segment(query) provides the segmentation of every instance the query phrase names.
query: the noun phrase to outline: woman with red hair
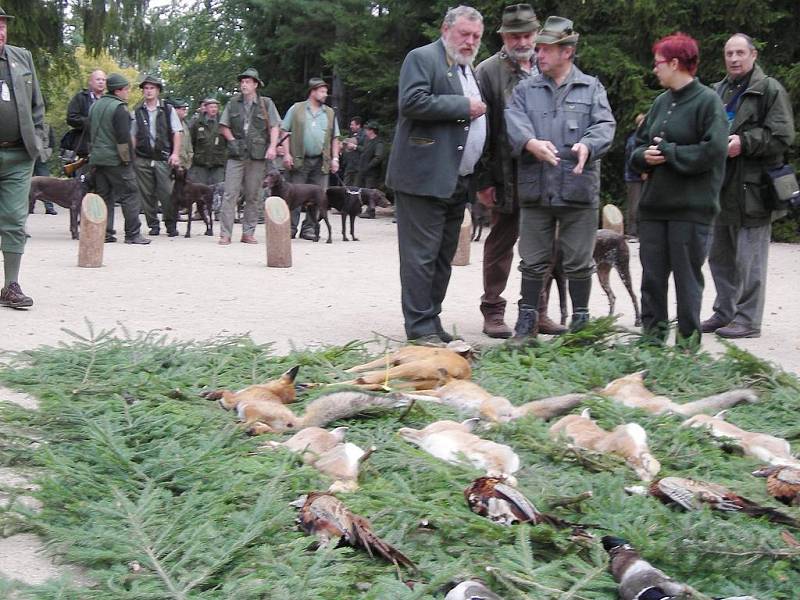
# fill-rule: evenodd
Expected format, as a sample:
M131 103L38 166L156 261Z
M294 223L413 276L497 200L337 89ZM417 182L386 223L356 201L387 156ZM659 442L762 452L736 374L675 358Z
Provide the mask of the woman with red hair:
M647 175L639 206L640 258L643 270L641 292L643 332L650 339L664 343L669 329L668 290L670 273L674 279L677 301L677 341L698 345L701 334L700 312L704 282L701 270L707 256L710 226L719 209L718 197L723 178L727 148L728 128L725 112L717 95L695 77L699 60L697 41L684 33L675 33L659 40L653 46L654 59L653 70L665 92L657 97L637 133L636 147L631 156L631 168Z

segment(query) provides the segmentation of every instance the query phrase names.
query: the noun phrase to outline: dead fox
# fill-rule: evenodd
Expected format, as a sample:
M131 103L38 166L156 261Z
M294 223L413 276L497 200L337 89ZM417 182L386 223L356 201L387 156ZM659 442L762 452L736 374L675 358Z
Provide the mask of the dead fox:
M494 422L507 422L524 416L531 415L546 420L562 414L572 409L586 398L586 394L569 394L536 400L517 406L513 405L506 397L494 395L477 384L471 381L452 379L430 391L421 391L415 394L408 394L412 399L441 403L471 416L477 416L484 420Z
M520 460L517 454L508 446L480 438L471 432L478 420L474 418L460 423L448 420L437 421L420 430L409 428L402 428L397 431L403 439L418 446L428 453L447 462L455 464L469 464L483 471L490 477L504 478L513 485L517 483L512 474L520 469Z
M750 456L772 465L786 465L800 467L800 462L792 455L789 443L784 439L762 433L747 431L725 421L722 417L724 413L720 413L715 416L697 415L685 421L682 425L696 428L701 427L709 429L714 437L734 440L737 446L741 448L745 455Z
M362 373L358 378L343 383L370 389L381 389L391 381L395 387L408 387L419 390L433 388L447 379L469 379L471 375L471 367L467 357L471 355L471 348L462 341L453 341L445 348L421 346L406 346L382 358L350 368L345 372Z
M641 426L635 423L630 423L619 425L609 432L601 428L592 420L588 408L579 415L567 415L552 425L549 430L551 437L556 438L563 436L569 439L573 445L579 448L594 451L605 454L613 454L621 457L636 473L639 478L644 481L650 481L660 470L660 463L651 454L647 444L647 434Z
M275 432L296 431L309 427L323 427L337 420L351 418L369 411L379 409L388 409L408 406L412 400L395 394L383 395L370 394L365 392L334 392L317 398L307 405L304 415L296 415L285 405L275 402L269 402L259 405L259 410L252 420L240 419L248 429L248 433L255 435Z
M656 415L668 413L686 416L696 415L702 413L710 413L734 406L742 402L756 403L759 397L750 389L737 389L679 405L666 396L656 395L645 387L644 382L645 371L639 371L612 381L597 393L610 398L628 407L641 409Z
M218 400L219 404L227 410L236 409L240 420L246 423L252 423L259 420L261 415L275 404L289 404L295 402L296 396L294 382L300 367L296 366L284 373L277 379L261 384L252 385L236 392L225 390L207 391L200 395L210 400Z
M340 427L330 431L317 427L306 427L284 442L269 441L261 448L273 448L284 447L295 453L300 453L304 463L314 467L323 474L333 479L334 483L329 488L329 492L346 492L358 490L358 471L361 463L367 453L356 445L343 441L348 427Z

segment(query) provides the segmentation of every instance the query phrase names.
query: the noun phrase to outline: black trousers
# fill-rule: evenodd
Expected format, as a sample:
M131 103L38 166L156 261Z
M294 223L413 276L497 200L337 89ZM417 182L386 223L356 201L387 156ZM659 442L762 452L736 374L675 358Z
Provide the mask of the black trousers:
M413 195L397 192L395 201L400 263L401 297L406 335L410 339L436 333L443 330L439 317L451 275L451 263L457 249L459 233L468 197L470 176L461 177L451 198L441 198Z
M97 166L95 172L95 190L105 201L108 211L106 234L111 235L114 230L114 209L117 202L121 205L124 219L124 230L126 239L135 238L140 232L141 225L140 216L141 203L134 171L132 165L124 166Z
M643 332L651 337L664 341L668 335L669 321L668 290L670 273L675 281L678 326L677 330L678 338L687 339L696 333L698 341L701 334L701 324L700 315L704 282L702 267L707 257L710 225L684 221L667 221L639 220L640 258L642 269L641 295Z

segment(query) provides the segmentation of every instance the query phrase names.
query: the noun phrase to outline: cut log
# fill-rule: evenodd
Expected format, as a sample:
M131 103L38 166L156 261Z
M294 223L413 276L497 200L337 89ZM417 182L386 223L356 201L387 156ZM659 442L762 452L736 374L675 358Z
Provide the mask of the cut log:
M93 268L102 266L107 220L107 209L105 201L98 194L88 193L83 197L81 208L78 266L83 267Z
M466 208L463 221L460 229L457 249L451 264L454 266L465 266L469 264L470 260L470 255L472 232L472 220L470 210Z
M270 196L264 203L267 262L267 267L287 268L292 266L291 235L290 236L291 214L285 201L280 196Z
M614 204L606 204L602 210L602 229L608 229L620 234L624 234L624 220L621 212Z

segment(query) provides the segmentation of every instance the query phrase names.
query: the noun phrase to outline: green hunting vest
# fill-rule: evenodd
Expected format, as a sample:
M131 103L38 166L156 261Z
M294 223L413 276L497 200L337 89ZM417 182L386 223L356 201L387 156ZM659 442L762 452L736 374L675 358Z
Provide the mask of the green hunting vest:
M269 122L269 107L272 101L269 97L256 96L257 100L252 107L247 135L245 135L244 128L245 111L243 94L237 94L228 103L230 129L236 140L245 140L247 156L241 155L241 159L264 160L269 143L270 128L274 125Z
M89 113L91 140L91 149L89 159L90 165L99 166L118 166L122 164L118 151L118 145L113 128L113 116L118 107L127 103L112 94L107 93L95 102Z
M294 104L292 110L292 117L290 143L290 149L294 163L294 169L301 168L305 157L304 146L304 132L306 121L306 108L309 101L303 101ZM333 110L325 104L321 107L325 111L327 118L327 126L324 139L322 154L323 158L322 173L328 174L330 171L332 141L335 124L335 115Z
M193 121L191 125L191 136L194 152L193 164L199 166L208 168L225 166L227 155L227 141L219 132L219 114L217 119L210 121L204 116Z

